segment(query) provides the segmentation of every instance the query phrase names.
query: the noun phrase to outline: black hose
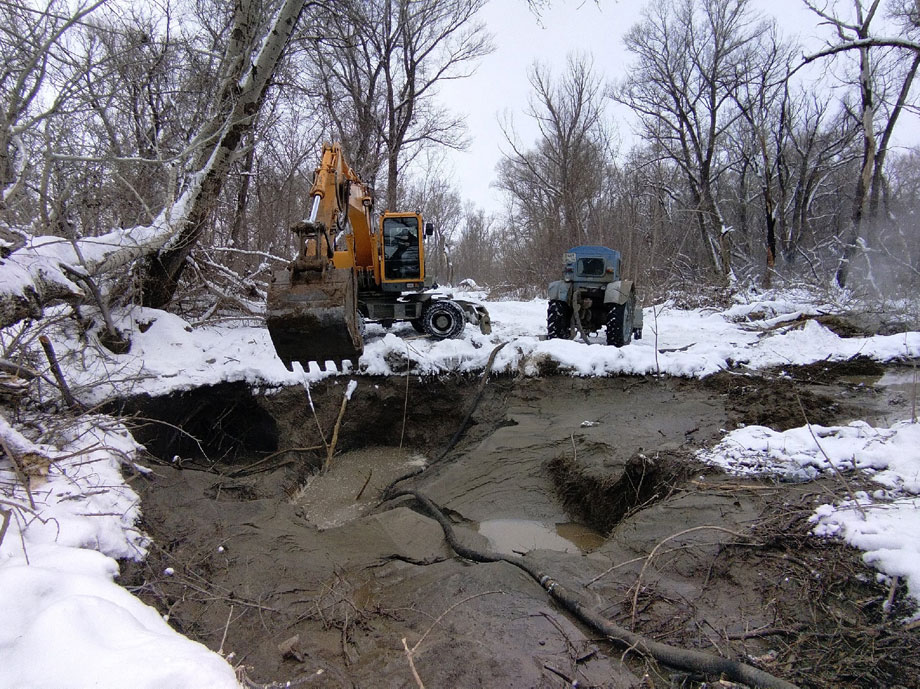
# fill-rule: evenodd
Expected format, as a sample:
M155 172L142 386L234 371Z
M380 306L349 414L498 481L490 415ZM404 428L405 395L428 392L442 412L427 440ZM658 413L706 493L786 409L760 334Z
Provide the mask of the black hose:
M444 459L447 455L459 441L466 429L474 412L477 408L481 400L498 352L508 343L503 341L495 347L490 354L475 396L463 420L449 443L434 462L437 463Z
M389 500L393 490L398 483L418 475L430 466L441 462L460 440L481 400L498 352L508 343L503 341L495 347L490 354L475 396L466 414L457 430L443 451L428 466L418 467L396 478L385 487L381 493L381 501Z
M765 689L798 689L797 686L749 665L701 651L676 647L657 642L618 626L591 609L577 594L537 568L521 557L471 548L460 542L457 538L452 525L435 503L418 491L408 489L395 493L390 497L411 496L440 524L449 545L460 557L476 562L492 562L503 561L515 566L527 573L547 591L550 596L581 621L622 646L651 656L661 663L676 668L709 675L723 676L730 680Z

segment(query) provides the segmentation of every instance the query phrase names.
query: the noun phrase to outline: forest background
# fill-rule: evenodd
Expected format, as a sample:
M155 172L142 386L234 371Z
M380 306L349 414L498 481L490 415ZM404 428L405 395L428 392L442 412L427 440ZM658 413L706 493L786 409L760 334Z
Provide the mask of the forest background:
M914 0L801 0L823 44L797 45L752 0L652 0L623 38L630 61L625 65L601 65L587 53L572 53L558 65L534 63L529 71L530 103L502 119L504 138L493 184L500 191L501 207L487 210L468 198L443 164L445 151L462 150L476 135L443 96L443 85L470 75L493 48L491 30L480 18L487 0L346 0L333 3L283 0L162 0L146 4L0 1L0 231L4 259L55 237L75 249L68 276L108 305L134 303L211 315L225 308L260 314L267 277L296 253L289 227L306 215L309 185L323 140L341 141L351 166L376 190L377 208L419 208L438 230L428 246L428 271L445 284L471 279L502 295L535 296L558 272L563 250L578 244L604 244L623 251L627 272L651 298L673 288L703 293L711 287L805 282L854 290L871 297L915 294L920 280L920 240L915 226L920 196L920 154L893 144L918 107L912 86L920 60L920 5ZM35 316L46 301L75 294L73 286L32 269L30 284L7 286L0 304L0 325ZM636 130L625 145L610 112L628 108ZM519 12L540 18L548 3L521 0ZM94 238L113 249L93 258Z

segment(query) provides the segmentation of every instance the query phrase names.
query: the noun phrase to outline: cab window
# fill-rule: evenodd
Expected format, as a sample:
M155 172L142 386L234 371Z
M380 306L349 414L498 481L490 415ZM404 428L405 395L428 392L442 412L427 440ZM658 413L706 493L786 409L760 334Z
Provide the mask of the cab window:
M582 258L578 260L578 275L586 277L599 277L604 275L605 269L605 262L603 258Z
M385 218L383 224L384 256L384 277L389 280L418 279L421 277L419 243L420 229L417 217L406 217L404 218Z

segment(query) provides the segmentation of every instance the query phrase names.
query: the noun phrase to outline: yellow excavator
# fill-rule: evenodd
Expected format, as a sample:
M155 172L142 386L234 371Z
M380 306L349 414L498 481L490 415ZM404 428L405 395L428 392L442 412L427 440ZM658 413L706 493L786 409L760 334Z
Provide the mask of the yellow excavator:
M483 334L491 333L490 318L484 306L433 292L433 282L426 277L424 267L424 238L435 231L430 223L425 225L419 212L385 212L374 223L372 193L345 161L340 144L325 144L310 192L310 216L290 228L299 240L299 255L283 270L274 271L267 297L266 323L276 352L289 371L295 361L306 367L314 361L322 371L331 360L341 369L344 360L356 365L364 347L364 321L378 322L388 327L397 321L409 321L417 331L438 339L459 337L467 322L478 326Z

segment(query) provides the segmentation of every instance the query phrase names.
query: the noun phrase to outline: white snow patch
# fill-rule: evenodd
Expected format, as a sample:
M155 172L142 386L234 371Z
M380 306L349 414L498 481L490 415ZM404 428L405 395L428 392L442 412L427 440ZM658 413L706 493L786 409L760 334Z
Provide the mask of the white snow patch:
M0 460L0 485L5 486L2 508L9 513L8 527L0 547L0 610L4 611L0 634L0 687L91 687L118 689L125 687L157 689L161 687L234 689L238 687L234 671L223 658L172 630L156 612L114 582L119 570L115 558L140 559L146 554L148 540L134 525L139 516L138 496L122 479L122 466L136 472L146 471L134 463L138 447L124 427L107 417L95 416L56 430L54 442L32 443L0 417L0 435L22 461L29 476L29 491L20 483L8 456Z
M776 476L783 480L810 480L820 475L856 470L866 473L882 487L870 494L861 491L848 500L819 506L811 517L816 535L838 537L864 552L863 560L888 576L899 576L905 581L911 596L920 604L920 497L920 458L920 424L908 421L899 422L888 428L875 428L862 421L855 421L846 426L825 427L816 425L779 432L760 426L749 426L730 432L715 448L697 453L700 459L738 475ZM920 618L919 608L913 618Z

